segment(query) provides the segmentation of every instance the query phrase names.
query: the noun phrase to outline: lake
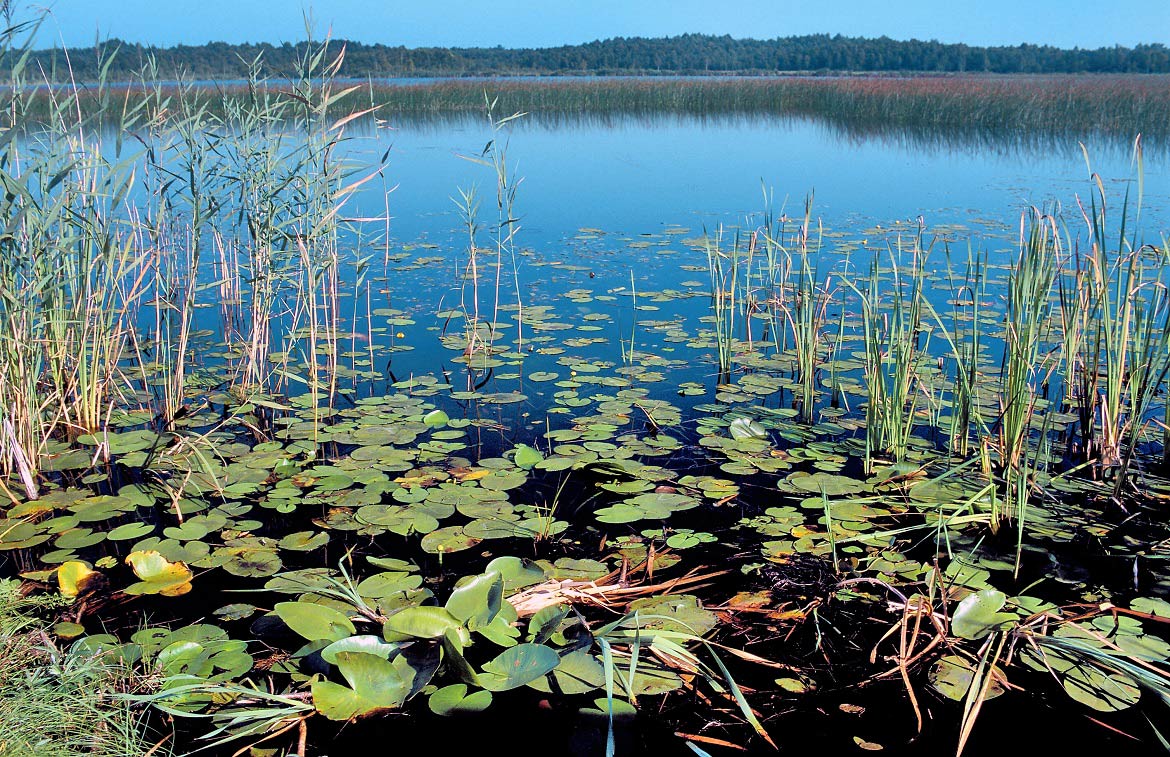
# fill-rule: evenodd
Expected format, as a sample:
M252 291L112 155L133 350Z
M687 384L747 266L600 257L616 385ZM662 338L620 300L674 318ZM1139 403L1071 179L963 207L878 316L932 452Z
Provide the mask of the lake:
M1156 141L1136 166L1131 142L1086 136L1096 186L1075 135L850 125L802 116L522 116L495 132L486 118L380 115L352 122L343 142L306 143L279 125L245 134L195 120L170 128L161 117L122 144L157 148L120 165L74 163L89 138L51 133L39 164L36 142L13 140L33 188L6 198L15 233L6 237L2 402L24 413L5 418L9 504L0 523L5 572L76 596L51 629L77 655L104 651L156 674L140 700L173 714L214 713L225 737L281 731L321 752L366 753L380 739L465 750L508 725L561 752L690 754L771 753L771 747L926 754L954 748L966 726L963 702L988 703L965 754L999 754L1009 733L1013 747L1157 750L1170 655L1166 380L1170 366L1170 152ZM207 723L178 717L183 750ZM107 154L126 134L101 134Z
M508 158L517 177L524 179L516 200L523 218L524 243L541 250L576 235L581 227L596 227L611 233L656 234L669 224L700 229L740 223L763 210L763 190L772 192L775 211L802 216L804 196L815 192L814 216L836 229L924 219L928 226L965 223L977 233L986 223L1016 228L1021 211L1028 205L1046 208L1058 202L1068 208L1088 190L1088 169L1077 139L1029 141L1028 136L969 138L903 133L853 135L815 120L770 117L693 119L673 116L568 119L550 124L532 116L513 122ZM407 240L452 230L458 225L453 202L457 189L478 185L490 194L495 177L457 156L479 154L492 135L486 121L473 118L398 123L388 114L389 127L362 150L372 158L389 148L388 181L399 186L390 199L395 237ZM1131 144L1096 139L1085 144L1093 169L1114 190L1136 176ZM1160 215L1163 229L1170 192L1170 158L1160 150L1145 155L1146 204L1155 239Z

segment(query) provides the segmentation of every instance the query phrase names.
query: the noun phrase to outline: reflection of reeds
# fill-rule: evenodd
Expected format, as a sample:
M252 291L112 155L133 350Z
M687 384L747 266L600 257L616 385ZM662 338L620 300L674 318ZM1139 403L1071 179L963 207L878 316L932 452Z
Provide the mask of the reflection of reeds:
M786 77L680 78L442 79L424 83L396 84L391 81L360 83L370 104L382 107L383 116L396 122L461 114L478 115L482 110L484 89L494 92L502 112L530 112L537 121L570 117L606 117L674 114L705 118L780 116L818 118L849 135L904 135L926 141L962 139L998 143L1008 139L1034 140L1045 135L1114 135L1126 140L1139 130L1150 140L1163 141L1170 132L1170 75L1049 75L1045 76L854 77L844 78ZM257 93L244 83L226 83L187 91L187 96L209 109L221 109ZM110 98L136 104L145 99L165 107L166 103L141 85L123 85L110 91ZM42 91L29 94L29 114L45 113L50 93ZM86 93L78 103L83 110L99 110L98 100ZM283 87L274 84L263 96L281 100Z

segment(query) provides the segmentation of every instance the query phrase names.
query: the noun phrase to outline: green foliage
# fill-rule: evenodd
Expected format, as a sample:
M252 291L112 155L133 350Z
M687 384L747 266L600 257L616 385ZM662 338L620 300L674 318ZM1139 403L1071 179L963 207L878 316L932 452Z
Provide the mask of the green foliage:
M413 48L339 40L347 49L351 77L373 76L470 75L521 73L677 73L799 71L900 71L1026 73L1081 72L1170 72L1170 54L1162 44L1068 50L1034 45L988 47L930 41L854 38L824 34L761 40L695 34L666 38L617 38L585 44L532 50L493 48ZM105 42L97 55L87 50L68 51L79 80L95 80L102 62L115 49L122 48L106 74L129 79L148 57L154 59L161 73L168 78L182 72L197 78L247 76L249 62L261 57L276 71L292 70L312 46L303 42L293 45L212 43L205 45L164 48L131 44L115 39ZM36 52L32 63L48 71L64 58L64 50Z
M36 613L60 605L60 600L50 595L24 597L17 580L0 580L0 718L0 753L21 757L120 757L145 754L151 746L142 713L116 697L124 692L140 690L150 682L115 656L91 652L82 647L60 650L37 628L42 625ZM164 745L154 755L171 754Z

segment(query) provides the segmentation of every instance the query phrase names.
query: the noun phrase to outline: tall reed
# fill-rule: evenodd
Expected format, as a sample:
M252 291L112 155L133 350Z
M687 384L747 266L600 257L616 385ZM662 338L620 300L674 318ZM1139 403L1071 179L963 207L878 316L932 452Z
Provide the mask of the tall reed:
M716 359L720 381L729 381L733 361L737 310L742 307L741 282L741 269L754 253L757 236L752 234L745 248L738 230L734 233L730 249L725 251L723 247L724 228L720 225L713 236L705 232L703 237L709 272L713 315Z
M924 266L928 250L923 248L921 228L906 250L900 237L896 248L890 250L891 263L888 276L882 267L880 254L876 254L870 268L868 286L864 292L853 282L846 283L860 299L862 310L862 335L865 346L866 421L864 466L867 473L872 473L878 463L887 460L902 462L907 458L917 422L918 404L925 391L921 375L929 355L929 331L925 323ZM907 252L910 259L908 279L904 277L900 264Z

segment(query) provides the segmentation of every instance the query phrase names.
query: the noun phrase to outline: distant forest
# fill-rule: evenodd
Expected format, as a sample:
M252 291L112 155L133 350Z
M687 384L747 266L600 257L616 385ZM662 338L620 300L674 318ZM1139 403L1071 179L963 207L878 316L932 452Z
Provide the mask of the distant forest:
M827 35L811 35L762 40L691 34L667 38L616 38L579 45L532 49L480 48L411 48L334 40L333 47L347 46L343 75L350 77L449 76L559 74L752 74L793 72L901 72L1027 74L1062 73L1170 73L1170 48L1162 44L1145 44L1130 48L1069 49L1032 45L985 47L931 41L855 38ZM109 80L132 79L151 58L156 62L158 77L241 78L259 57L265 74L280 77L296 70L308 43L275 45L211 43L199 46L153 47L110 40L95 48L76 48L67 52L74 78L94 81L105 64ZM33 52L31 71L41 70L58 81L64 78L64 51L58 49Z

